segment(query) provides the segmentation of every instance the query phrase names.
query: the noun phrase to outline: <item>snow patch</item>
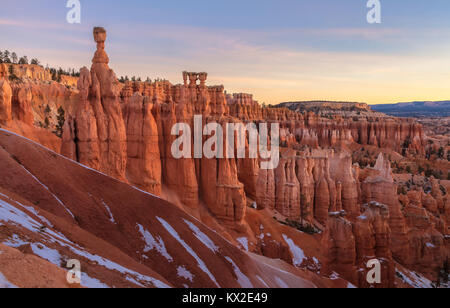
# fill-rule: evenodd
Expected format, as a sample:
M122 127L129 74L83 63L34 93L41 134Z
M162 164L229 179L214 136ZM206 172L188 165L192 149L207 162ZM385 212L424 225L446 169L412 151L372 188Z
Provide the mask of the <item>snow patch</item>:
M195 252L179 235L171 225L163 219L159 217L157 217L158 220L169 233L182 245L185 249L197 262L200 269L207 274L210 279L216 284L216 286L220 288L220 286L217 282L215 278L209 270L206 265Z
M429 248L436 248L436 246L434 244L430 243L426 243L426 246Z
M44 217L40 215L38 211L34 208L30 206L26 206L19 202L12 199L8 196L4 194L0 193L0 197L1 196L11 201L25 209L32 213L37 217L43 222L49 226L52 227L54 226Z
M0 221L13 223L26 229L32 232L36 232L42 225L28 215L22 211L13 206L9 203L0 199Z
M197 238L198 239L206 246L215 253L216 253L219 251L219 247L217 247L213 241L204 233L194 224L184 219L184 221L194 233Z
M13 234L7 241L3 242L3 244L10 247L15 248L28 244L28 242L26 242L19 238L19 236L15 234Z
M37 221L24 212L13 206L9 203L0 199L0 221L8 222L24 228L30 231L35 233L40 231L43 224ZM65 236L46 228L41 234L44 236L50 237L57 238L68 243L71 243ZM18 239L17 235L14 236ZM19 247L17 246L11 246L14 247Z
M277 284L278 284L280 288L283 288L288 289L289 287L281 278L277 277L275 277L275 280Z
M401 279L407 284L414 288L430 289L435 287L431 281L417 273L404 269L406 270L402 272L397 269L396 272L399 278Z
M336 280L340 279L340 277L338 273L334 272L330 275L329 279L330 278L332 280Z
M145 230L143 226L139 224L137 224L137 225L142 236L142 238L146 244L144 251L146 253L150 251L155 249L170 262L174 262L172 257L167 251L164 243L161 237L155 239L149 231Z
M11 289L18 288L18 287L9 282L0 271L0 289Z
M85 273L83 271L81 274L81 286L88 288L95 289L103 289L110 288L109 286L105 284L94 278L92 278Z
M267 288L269 288L269 286L261 277L257 275L256 278Z
M11 223L35 233L40 233L42 238L51 242L70 249L74 253L100 265L110 270L117 271L125 275L130 276L140 281L151 284L158 288L169 288L170 286L152 277L146 276L126 268L114 262L99 256L94 255L82 250L82 248L73 243L64 236L51 230L47 229L43 232L39 232L41 224L24 212L13 206L0 198L0 221ZM30 243L33 253L47 260L56 265L61 267L61 256L57 250L49 248L41 243ZM20 239L17 235L13 235L11 239L3 244L12 247L19 247L28 243ZM89 283L99 286L93 279L87 278Z
M134 278L140 281L153 284L156 288L170 288L169 286L162 282L152 277L146 276L134 271L124 267L123 266L112 261L96 255L81 250L71 246L68 246L74 253L102 266L110 270L114 270L128 276L134 276Z
M248 252L249 250L248 239L245 237L240 237L242 238L238 238L237 240L244 249Z
M114 223L112 224L117 224L111 211L108 205L102 200L102 202L104 206L108 213L110 222Z
M294 266L300 266L306 258L304 253L302 249L297 246L292 239L289 238L285 235L283 235L283 237L285 241L288 245L293 256L293 262Z
M160 198L162 197L157 196L146 191L140 189L134 186L130 186L134 189L145 194L155 198L163 200Z
M20 163L20 165L33 179L50 193L54 198L65 210L74 220L75 218L75 216L73 214L66 206L55 194L51 192L49 188L38 179L38 178L22 165Z
M61 266L61 256L57 250L53 249L47 247L41 243L32 243L30 245L34 254L42 258L59 267Z
M193 278L194 278L193 274L188 271L184 266L179 266L177 269L177 273L179 278L180 277L190 281L191 282L193 282Z
M238 283L240 284L242 288L247 288L245 289L253 288L255 288L254 287L249 278L244 274L242 272L233 260L229 257L225 257L226 260L232 264L235 274L236 274Z

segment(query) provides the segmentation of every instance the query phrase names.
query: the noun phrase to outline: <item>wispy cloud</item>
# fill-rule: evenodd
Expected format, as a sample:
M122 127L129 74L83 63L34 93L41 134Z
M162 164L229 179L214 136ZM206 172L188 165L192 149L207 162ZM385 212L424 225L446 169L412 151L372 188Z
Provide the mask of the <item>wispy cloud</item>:
M57 23L53 23L47 22L40 20L20 20L12 19L0 18L0 25L7 27L16 28L14 27L31 29L52 30L66 30L82 32L87 30L88 28L82 25L78 25L75 27L65 22Z

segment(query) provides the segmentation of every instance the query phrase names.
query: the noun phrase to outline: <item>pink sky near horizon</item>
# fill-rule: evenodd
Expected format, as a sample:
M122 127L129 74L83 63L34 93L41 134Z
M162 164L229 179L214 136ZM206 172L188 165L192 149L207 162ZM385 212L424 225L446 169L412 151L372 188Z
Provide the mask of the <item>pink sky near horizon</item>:
M155 78L166 78L175 84L182 82L181 71L208 71L208 85L223 84L229 93L241 92L253 94L260 103L275 104L286 101L301 101L318 100L366 102L370 104L391 103L413 101L437 101L450 99L450 39L450 27L426 27L413 29L386 24L382 27L362 25L358 26L344 24L340 27L282 27L266 29L238 27L225 28L169 23L164 24L134 21L133 26L106 18L89 18L80 25L70 25L59 19L46 21L0 15L0 50L6 49L40 59L43 65L79 68L90 65L95 48L95 43L92 38L92 29L99 21L108 31L106 50L110 57L110 65L118 77L126 75Z

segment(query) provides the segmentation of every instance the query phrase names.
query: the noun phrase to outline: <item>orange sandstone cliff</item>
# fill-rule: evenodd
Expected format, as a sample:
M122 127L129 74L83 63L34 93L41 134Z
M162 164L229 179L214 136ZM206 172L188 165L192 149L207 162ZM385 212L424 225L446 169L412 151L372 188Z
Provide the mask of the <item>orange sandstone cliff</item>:
M448 259L450 252L449 236L450 202L446 186L436 179L427 193L421 187L401 195L388 157L406 155L424 156L426 139L421 126L413 120L384 117L347 118L343 117L325 118L313 113L300 113L284 108L266 108L258 104L249 93L227 94L223 86L206 86L207 73L183 72L183 84L174 85L167 81L119 83L109 64L109 59L105 51L106 31L102 28L94 28L94 37L97 48L90 70L82 67L76 90L61 89L56 85L11 85L4 79L0 80L0 125L58 151L68 158L117 179L122 183L167 199L214 230L230 242L249 253L274 259L281 259L300 271L306 271L312 281L324 276L327 280L316 284L324 287L337 276L358 287L370 287L366 280L367 261L377 258L382 264L382 283L377 287L418 287L410 283L412 274L423 277L422 282L434 280L438 271ZM201 131L209 123L279 123L281 144L279 165L273 171L260 168L261 161L253 158L174 158L171 149L176 136L172 135L173 124L185 123L194 131L194 115L202 115ZM40 115L32 102L37 97L51 97L54 106L63 106L67 112L61 140L47 131L33 126ZM354 158L356 151L372 150L378 154L375 165L360 166ZM162 273L164 281L179 287L181 281L168 279L173 273ZM77 216L73 223L89 229L89 225ZM95 230L94 235L105 240L107 230ZM204 284L193 284L197 286L215 286L201 273ZM235 286L228 277L224 277L224 285ZM45 89L45 96L38 95L40 88ZM135 247L126 247L131 255ZM194 150L194 135L192 137L192 155ZM170 207L165 203L157 208ZM250 143L246 139L246 153Z

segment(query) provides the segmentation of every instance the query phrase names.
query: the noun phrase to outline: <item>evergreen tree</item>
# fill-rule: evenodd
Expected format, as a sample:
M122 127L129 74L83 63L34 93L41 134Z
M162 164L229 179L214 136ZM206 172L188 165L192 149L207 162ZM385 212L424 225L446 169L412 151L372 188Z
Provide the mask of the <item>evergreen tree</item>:
M14 51L11 55L12 61L14 64L17 64L18 58L16 53Z
M27 58L26 60L25 57L22 57L20 58L18 63L22 65L27 64L28 64Z
M36 65L40 65L40 63L38 59L34 58L31 60L31 64Z
M57 119L56 132L55 132L58 137L62 137L64 124L65 122L65 111L62 107L59 107L58 112Z
M45 123L44 128L47 128L45 129L49 128L50 124L49 118L47 117L46 116L44 121Z

